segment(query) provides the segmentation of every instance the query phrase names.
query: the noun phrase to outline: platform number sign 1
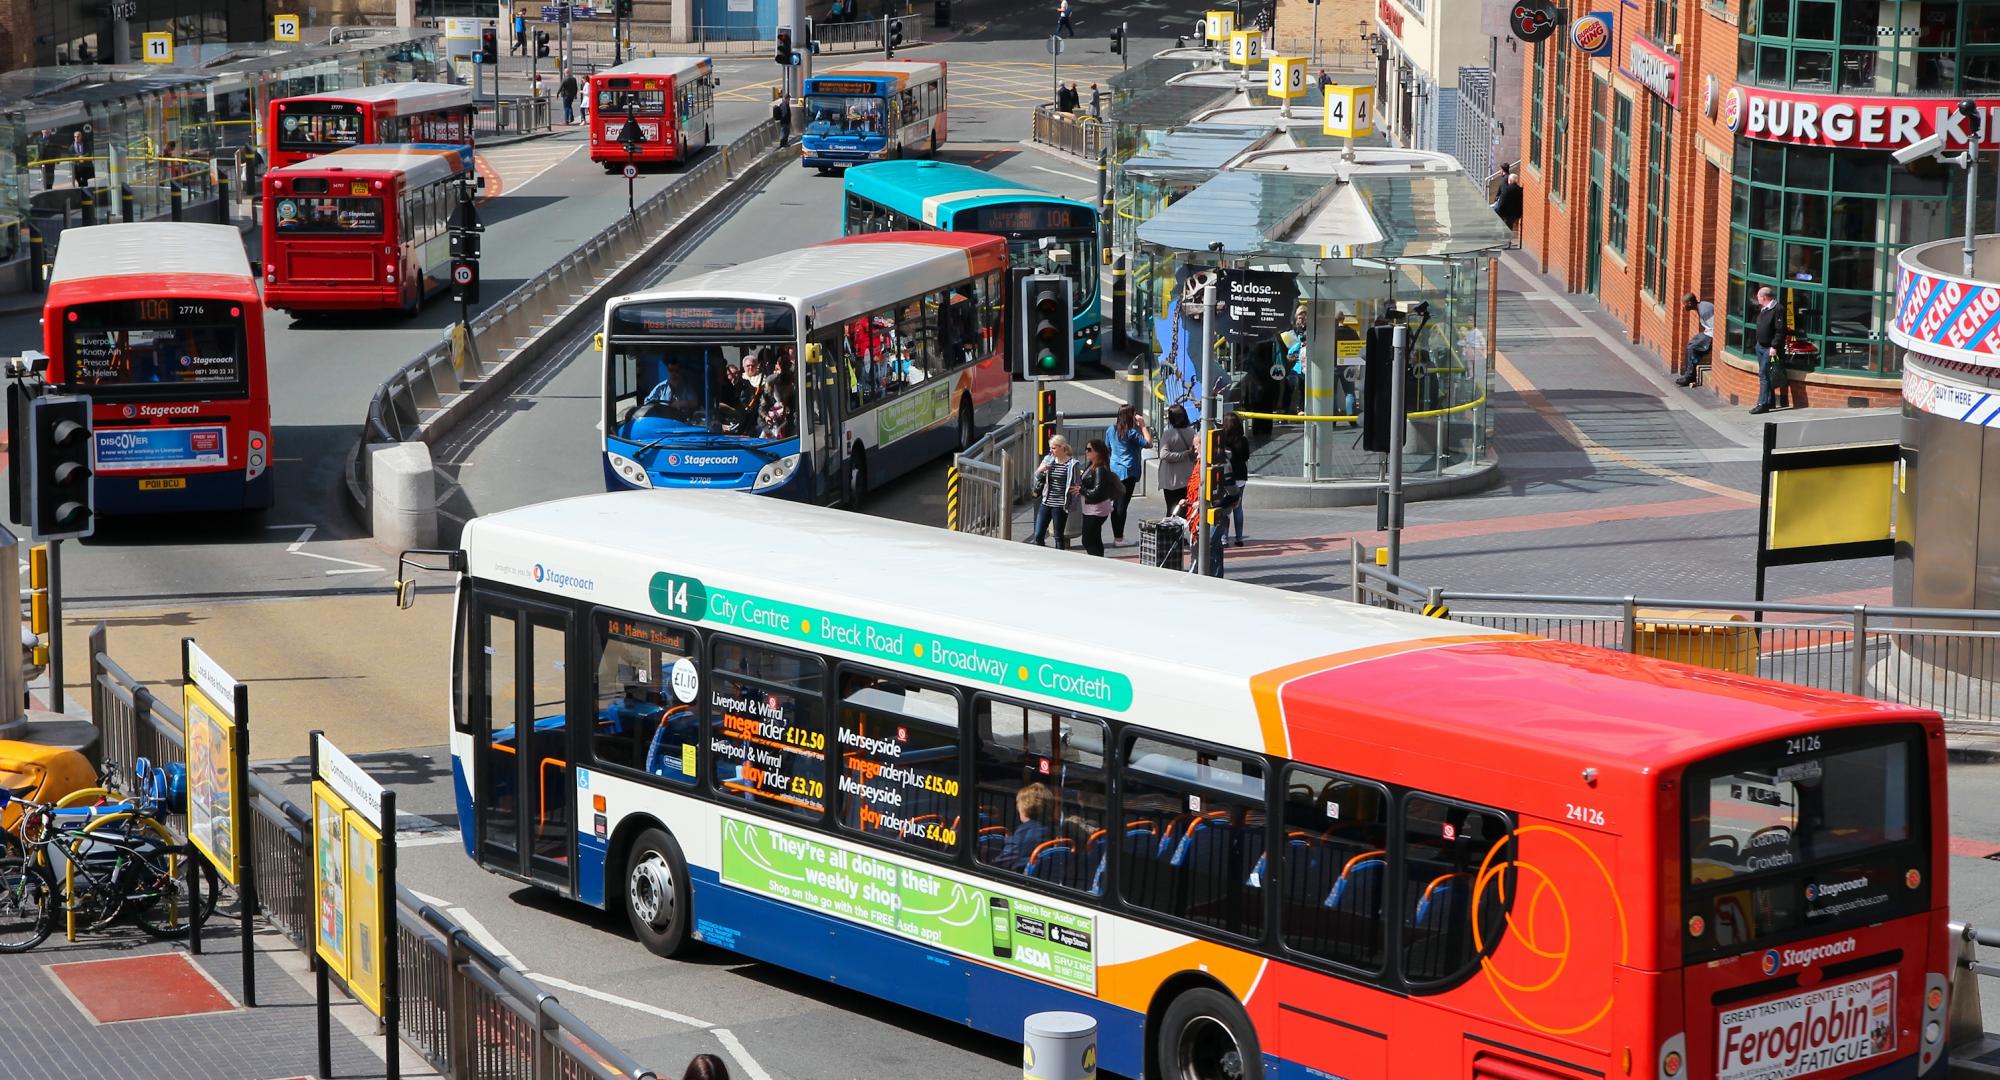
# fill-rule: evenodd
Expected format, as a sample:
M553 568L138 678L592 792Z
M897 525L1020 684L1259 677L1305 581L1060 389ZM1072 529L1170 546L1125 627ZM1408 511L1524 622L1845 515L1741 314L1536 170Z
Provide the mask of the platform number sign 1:
M1269 96L1288 100L1304 97L1306 93L1307 75L1307 60L1302 57L1272 57L1269 62L1267 92Z
M1323 118L1323 133L1329 136L1353 139L1373 134L1373 108L1374 88L1370 86L1353 86L1333 85L1326 88Z
M299 16L290 14L278 14L273 17L273 40L279 42L295 43L301 41L301 22Z
M1204 22L1204 35L1208 43L1213 47L1218 47L1229 38L1234 29L1234 12L1229 10L1210 10L1205 13Z
M145 63L172 64L174 60L174 48L173 37L170 32L150 32L142 34L142 56Z

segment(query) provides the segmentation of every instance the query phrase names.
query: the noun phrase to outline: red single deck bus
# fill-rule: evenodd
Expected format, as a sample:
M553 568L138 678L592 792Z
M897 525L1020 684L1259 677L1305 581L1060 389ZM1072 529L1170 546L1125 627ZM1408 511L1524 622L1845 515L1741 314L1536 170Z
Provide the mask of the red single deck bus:
M412 144L353 147L265 174L263 240L266 303L273 308L289 311L399 309L412 314L429 294L447 285L449 254L448 227L460 196L456 184L473 173L470 147Z
M295 164L321 154L357 145L381 143L438 143L469 146L474 143L474 107L471 87L442 83L412 82L383 84L324 94L277 99L271 103L266 135L266 159L270 168Z
M88 394L94 402L96 511L108 515L169 511L268 508L273 502L262 306L240 233L232 226L188 223L131 223L67 229L62 234L43 312L44 347L50 359L46 379L61 391Z
M707 56L640 58L589 76L590 157L612 173L628 163L685 162L694 150L711 144L715 81L711 60ZM636 154L629 154L620 138L628 116L635 122L641 136Z

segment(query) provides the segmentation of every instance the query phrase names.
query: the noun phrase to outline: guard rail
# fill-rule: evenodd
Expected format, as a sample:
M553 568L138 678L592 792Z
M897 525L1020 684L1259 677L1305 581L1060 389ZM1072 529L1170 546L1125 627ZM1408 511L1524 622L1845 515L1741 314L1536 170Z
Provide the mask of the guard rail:
M483 100L476 103L475 129L476 133L493 135L518 134L553 130L551 99L547 96L529 96Z
M1033 413L1025 410L999 424L954 457L947 479L947 529L1010 540L1013 536L1013 508L1030 497L1035 459L1035 426Z
M1083 114L1059 112L1051 105L1036 105L1032 123L1032 141L1093 162L1097 160L1104 148L1104 130L1106 125L1096 118Z

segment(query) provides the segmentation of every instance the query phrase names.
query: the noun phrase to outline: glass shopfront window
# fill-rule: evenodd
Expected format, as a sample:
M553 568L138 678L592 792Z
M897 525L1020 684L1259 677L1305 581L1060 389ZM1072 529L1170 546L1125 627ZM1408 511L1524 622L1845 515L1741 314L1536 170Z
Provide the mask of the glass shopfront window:
M1739 42L1738 77L1766 87L1873 95L1920 94L1989 94L2000 88L2000 0L1753 0L1747 6Z

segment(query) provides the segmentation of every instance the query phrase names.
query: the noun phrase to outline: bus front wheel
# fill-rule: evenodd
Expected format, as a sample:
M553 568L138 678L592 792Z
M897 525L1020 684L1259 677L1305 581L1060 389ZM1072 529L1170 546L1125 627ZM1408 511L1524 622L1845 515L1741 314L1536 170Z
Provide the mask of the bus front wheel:
M848 468L848 507L859 511L866 497L868 481L865 451L861 444L857 443L850 453Z
M1168 1007L1155 1031L1155 1057L1162 1080L1257 1080L1264 1075L1262 1058L1255 1031L1242 1007L1230 995L1202 986L1183 993Z
M690 947L691 895L686 863L678 844L669 833L657 828L647 828L635 839L626 862L624 903L635 934L649 951L666 958L680 955Z
M962 452L969 448L976 439L976 430L973 407L969 398L961 400L958 416L958 442L957 449Z

